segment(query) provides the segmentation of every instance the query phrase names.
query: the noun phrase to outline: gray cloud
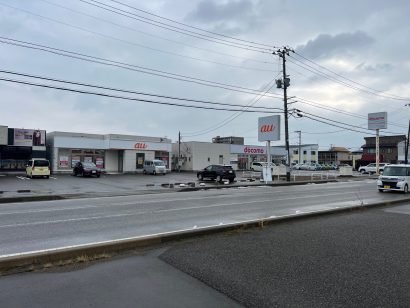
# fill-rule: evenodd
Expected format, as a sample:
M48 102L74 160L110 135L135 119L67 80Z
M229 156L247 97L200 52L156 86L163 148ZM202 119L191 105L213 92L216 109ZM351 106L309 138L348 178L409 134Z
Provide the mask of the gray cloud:
M251 2L247 0L229 1L225 3L217 3L213 1L205 0L200 2L195 10L189 14L187 18L191 20L195 20L203 22L226 22L226 20L236 20L242 17L248 17L252 14L253 6Z
M392 65L388 63L381 63L373 65L367 64L363 62L363 63L360 64L356 66L356 69L360 71L373 72L379 71L386 72L390 71L394 68L393 65Z
M306 56L313 58L323 58L330 57L334 55L340 55L345 53L349 54L353 50L362 48L371 45L374 41L374 39L364 32L360 31L352 33L341 33L333 36L328 34L320 34L315 38L310 40L304 45L299 46L295 49Z

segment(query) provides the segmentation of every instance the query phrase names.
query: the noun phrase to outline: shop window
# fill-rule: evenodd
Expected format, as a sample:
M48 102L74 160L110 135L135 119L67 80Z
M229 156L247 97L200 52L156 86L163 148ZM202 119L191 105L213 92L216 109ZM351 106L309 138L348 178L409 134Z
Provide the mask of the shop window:
M306 149L305 151L304 149L303 154L306 155L307 153Z
M142 169L144 164L145 158L145 153L136 153L136 169Z
M297 155L299 152L298 150L293 150L293 154Z
M208 157L208 162L210 162L210 157Z
M316 155L316 151L311 151L311 155Z

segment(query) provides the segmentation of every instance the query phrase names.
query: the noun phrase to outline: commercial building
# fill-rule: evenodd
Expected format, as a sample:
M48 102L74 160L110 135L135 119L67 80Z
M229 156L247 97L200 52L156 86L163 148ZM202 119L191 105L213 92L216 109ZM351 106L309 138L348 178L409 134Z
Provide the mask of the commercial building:
M47 146L49 150L53 173L54 172L60 173L71 172L75 163L79 161L90 161L95 163L98 167L103 169L107 172L118 173L135 173L142 172L143 166L145 160L159 159L164 161L169 171L170 169L170 155L172 147L170 139L164 138L142 136L107 134L96 134L61 132L52 132L47 135Z
M217 136L213 138L212 137L212 142L215 143L233 144L245 145L244 144L244 137L233 137L235 136L223 137Z
M406 135L395 135L393 136L379 136L379 161L386 163L396 163L400 160L398 156L398 151L399 143L406 140ZM363 150L363 154L361 160L361 165L372 163L376 161L376 137L364 137L366 144L362 146Z
M352 163L352 157L351 152L347 149L343 147L340 147L332 146L329 150L325 151L319 151L318 162L321 164L331 164L336 165L343 164L347 164L351 165Z
M25 169L26 162L32 158L47 158L46 145L46 131L38 129L10 128L7 126L0 126L0 171L21 171Z
M183 171L193 171L200 170L211 164L230 164L237 170L245 170L249 169L252 162L257 161L267 162L266 146L245 145L203 142L190 141L192 142L182 142L179 148L179 143L175 143L172 145L173 153L173 169L178 169L178 154L180 150L180 169ZM286 153L284 147L271 147L271 154L272 160L280 162L285 159Z
M296 163L317 163L318 161L318 153L319 145L317 144L303 144L301 145L291 145L289 146L290 154L291 164Z

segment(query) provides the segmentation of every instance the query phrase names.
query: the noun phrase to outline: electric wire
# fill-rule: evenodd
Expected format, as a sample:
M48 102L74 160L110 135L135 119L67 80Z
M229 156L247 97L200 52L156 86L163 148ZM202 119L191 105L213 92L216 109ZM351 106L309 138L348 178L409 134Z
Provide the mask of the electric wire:
M258 45L271 48L274 49L279 48L276 46L269 45L262 43L256 42L242 39L226 35L214 32L197 27L180 22L173 19L168 18L155 14L152 13L148 11L140 9L122 2L115 0L109 0L112 2L120 4L124 6L144 13L161 19L187 27L195 29L204 32L231 39L231 40L235 40L255 45Z
M213 110L224 111L237 112L239 111L253 113L267 113L274 114L280 112L269 111L251 110L235 109L221 108L206 106L191 105L185 104L166 102L157 101L138 98L129 97L98 92L88 91L77 89L68 88L68 87L57 86L26 81L7 78L0 77L0 80L8 82L45 88L58 90L65 91L82 94L86 94L98 96L118 99L125 100L143 102L153 104L172 106L189 108L200 109Z
M151 93L122 89L117 88L98 85L95 84L85 83L60 79L49 77L30 74L12 71L6 70L0 68L0 73L14 75L36 79L56 82L60 83L100 89L124 93L132 94L169 99L181 101L194 102L213 105L224 106L239 107L244 108L249 106L238 104L232 104L201 100L200 100L163 95ZM266 111L274 110L278 110L283 111L279 108L274 108L259 106L253 106L252 109L260 109Z
M295 51L296 56L297 55L306 61L307 61L331 73L348 81L359 85L364 88L366 88L376 93L384 93L388 96L390 97L394 97L398 99L406 100L410 100L410 98L406 97L399 96L394 94L391 94L386 91L382 90L378 90L358 82L348 78L325 67L326 66L321 65L316 62L305 57L299 53Z
M0 4L13 9L24 12L31 15L56 23L78 30L105 38L134 46L169 55L196 61L208 63L234 68L245 70L261 71L272 72L272 69L267 69L252 67L243 66L231 64L199 58L164 50L163 49L155 48L145 45L116 37L99 32L94 31L78 26L65 22L44 16L39 14L33 13L27 10L18 8L0 3ZM49 2L46 0L41 1L52 4L86 16L93 17L94 16L73 10L69 8ZM113 22L103 20L110 23ZM96 18L100 20L102 18Z
M58 55L94 63L121 68L129 70L175 80L183 81L211 87L219 88L232 91L250 94L256 94L261 93L261 91L244 87L234 85L211 81L203 79L171 73L164 71L132 64L107 59L88 55L47 46L0 36L0 43L31 49L33 49ZM276 98L280 98L280 96L270 93L265 96Z
M184 29L171 25L167 24L145 17L108 5L95 0L89 0L93 3L85 0L78 0L80 1L98 8L136 20L145 23L158 27L189 36L204 40L215 43L250 51L259 52L259 53L268 54L272 53L272 49L264 48L250 45L246 44L238 43L214 37L207 35Z

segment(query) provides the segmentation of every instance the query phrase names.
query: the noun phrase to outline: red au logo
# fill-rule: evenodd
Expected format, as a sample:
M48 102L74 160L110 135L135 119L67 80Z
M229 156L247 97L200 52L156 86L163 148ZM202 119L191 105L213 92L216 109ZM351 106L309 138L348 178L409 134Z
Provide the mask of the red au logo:
M272 125L262 125L260 131L263 133L271 132L273 131L275 127Z
M134 146L134 148L139 149L146 149L148 147L147 144L143 143L136 143Z

